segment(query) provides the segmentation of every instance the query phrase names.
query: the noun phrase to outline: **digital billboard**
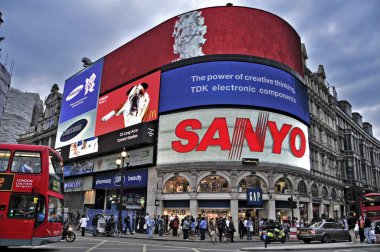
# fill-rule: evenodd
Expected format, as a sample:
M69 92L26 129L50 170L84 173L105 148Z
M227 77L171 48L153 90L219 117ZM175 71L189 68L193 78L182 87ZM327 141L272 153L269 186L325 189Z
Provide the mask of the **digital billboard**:
M291 117L276 113L262 110L224 108L222 109L202 109L160 116L160 123L158 139L157 165L199 162L210 162L221 161L234 162L249 158L259 159L260 165L281 165L309 171L310 167L308 135L308 127L303 123Z
M172 70L162 73L159 113L190 107L209 105L236 105L255 106L274 109L292 114L308 124L310 123L308 103L307 87L296 78L290 74L282 70L272 67L253 63L226 61L217 61L191 65Z
M304 76L303 69L301 43L299 35L286 21L275 15L265 11L251 8L235 6L231 7L212 7L188 12L172 18L164 22L122 46L104 57L104 64L100 94L106 93L119 85L160 67L181 60L210 55L243 55L266 59L283 64L297 72L300 76Z
M158 119L158 105L160 85L160 78L161 72L158 71L154 73L122 87L99 98L96 122L95 135L98 136L144 122L154 121Z
M86 68L72 77L68 79L65 83L61 107L61 110L59 120L59 124L79 115L87 112L91 110L96 109L98 100L100 86L101 82L103 65L103 59L100 59L92 65Z
M92 110L78 116L68 120L58 125L58 127L56 139L55 148L59 148L70 144L78 142L85 139L92 138L94 135L95 127L96 113L96 109Z

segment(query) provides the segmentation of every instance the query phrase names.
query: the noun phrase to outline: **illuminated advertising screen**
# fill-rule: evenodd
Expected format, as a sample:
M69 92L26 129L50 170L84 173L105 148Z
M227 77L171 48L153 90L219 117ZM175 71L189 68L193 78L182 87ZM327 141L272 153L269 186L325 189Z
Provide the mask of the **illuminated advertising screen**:
M169 71L162 74L159 113L190 107L209 105L233 105L254 106L273 109L289 113L296 116L309 125L310 121L308 104L307 87L296 78L284 71L273 67L253 63L226 61L217 61L190 65Z
M168 64L186 59L210 55L243 55L256 57L273 61L283 64L303 76L303 69L301 43L299 35L286 21L277 16L265 11L251 8L235 7L215 7L196 10L179 15L168 20L153 28L112 52L104 57L104 65L102 77L101 95L121 84L129 81L136 77Z
M91 110L96 109L97 105L102 75L103 59L100 59L92 65L86 68L82 71L67 80L66 79L63 95L59 120L59 124L79 115L87 112Z
M205 109L165 115L160 116L160 124L158 138L157 165L199 162L229 161L234 162L250 158L259 160L260 165L269 165L274 164L310 171L308 133L308 127L303 123L291 117L280 114L261 110L224 108L222 109Z
M95 109L68 120L58 125L58 127L56 139L55 148L59 148L63 146L69 145L69 144L78 142L84 139L92 138L94 135L95 127L96 113L96 109Z
M93 172L94 164L94 159L88 159L86 160L78 161L70 163L64 165L64 176L73 176L91 173Z
M158 105L160 85L160 79L161 71L156 72L127 85L124 86L99 98L98 107L98 111L96 121L95 135L98 136L118 130L144 122L154 121L158 119Z

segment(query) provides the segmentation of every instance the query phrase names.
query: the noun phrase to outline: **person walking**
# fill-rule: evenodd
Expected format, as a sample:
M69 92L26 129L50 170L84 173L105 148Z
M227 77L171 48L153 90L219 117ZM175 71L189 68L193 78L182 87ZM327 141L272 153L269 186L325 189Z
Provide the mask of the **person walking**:
M238 226L238 230L240 238L240 239L244 239L244 233L245 229L244 222L242 217L239 218Z
M365 239L364 230L364 226L365 222L362 216L360 216L358 221L359 227L359 231L360 243L363 243Z
M182 224L182 228L183 236L184 240L189 240L189 236L188 236L190 224L189 225L188 217L184 217L183 223Z
M252 221L251 217L248 217L248 219L246 223L247 239L248 240L252 240L253 225L253 221Z
M205 233L207 229L207 220L206 222L205 217L202 217L199 225L200 235L200 237L201 235L200 240L205 240Z
M177 237L178 234L179 222L178 216L176 215L173 221L172 227L173 231L173 236L176 237Z
M371 234L370 236L371 226L371 222L368 217L366 212L363 212L364 222L364 233L366 240L367 238L367 243L372 243Z
M87 226L87 223L89 220L90 219L83 214L81 219L79 220L80 226L82 230L82 236L85 236L85 230Z
M124 230L124 235L127 235L127 231L129 231L132 236L133 233L131 227L130 221L131 219L129 215L127 215L124 220L124 221L126 225L125 229Z
M226 225L228 229L231 236L231 243L234 243L234 234L236 231L236 230L233 220L231 216L229 216L227 222L226 220Z
M355 225L357 221L353 214L354 213L349 213L349 217L347 218L348 230L351 237L351 242L355 244L356 244L355 230L353 229L355 229Z
M155 225L155 221L154 218L150 217L149 218L147 224L148 238L153 238L154 229Z
M93 238L94 237L98 236L97 235L97 229L98 221L98 217L99 216L95 215L92 220Z
M165 227L164 220L162 217L162 215L161 215L158 220L158 233L160 237L162 237L165 231Z

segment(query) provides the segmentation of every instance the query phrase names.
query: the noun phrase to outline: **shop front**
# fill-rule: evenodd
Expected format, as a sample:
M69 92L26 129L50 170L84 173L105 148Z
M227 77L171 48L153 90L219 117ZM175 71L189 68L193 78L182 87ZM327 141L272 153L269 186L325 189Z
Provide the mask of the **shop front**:
M95 203L95 193L92 188L93 180L93 176L87 176L85 177L67 178L64 182L65 206L68 213L73 213L76 211L83 212L85 208L92 208Z
M229 216L231 215L230 204L230 200L198 200L198 216L201 216L209 219L219 217Z
M95 175L94 182L94 188L96 191L97 198L96 209L112 210L117 211L119 204L120 187L122 180L124 188L122 194L122 209L135 214L133 215L144 215L146 207L147 181L148 173L147 169L141 169L137 170L128 170L123 173L123 180L120 172L118 171L109 172Z

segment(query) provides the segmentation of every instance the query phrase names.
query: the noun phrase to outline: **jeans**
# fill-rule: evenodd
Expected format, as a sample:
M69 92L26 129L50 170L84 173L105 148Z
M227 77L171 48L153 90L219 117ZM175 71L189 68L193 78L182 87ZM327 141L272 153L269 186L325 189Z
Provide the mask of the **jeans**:
M349 233L351 237L351 242L356 243L356 238L354 229L349 229Z
M372 243L371 236L370 238L370 233L371 227L365 227L364 230L364 234L367 240L367 243Z
M204 240L205 240L205 235L206 229L200 229L200 232L201 238L199 239Z
M250 231L250 227L247 227L247 240L252 240L252 232Z
M97 228L94 224L93 226L93 236L96 237L97 235Z
M151 227L146 228L148 229L148 238L153 238L153 235L154 229L155 228Z

